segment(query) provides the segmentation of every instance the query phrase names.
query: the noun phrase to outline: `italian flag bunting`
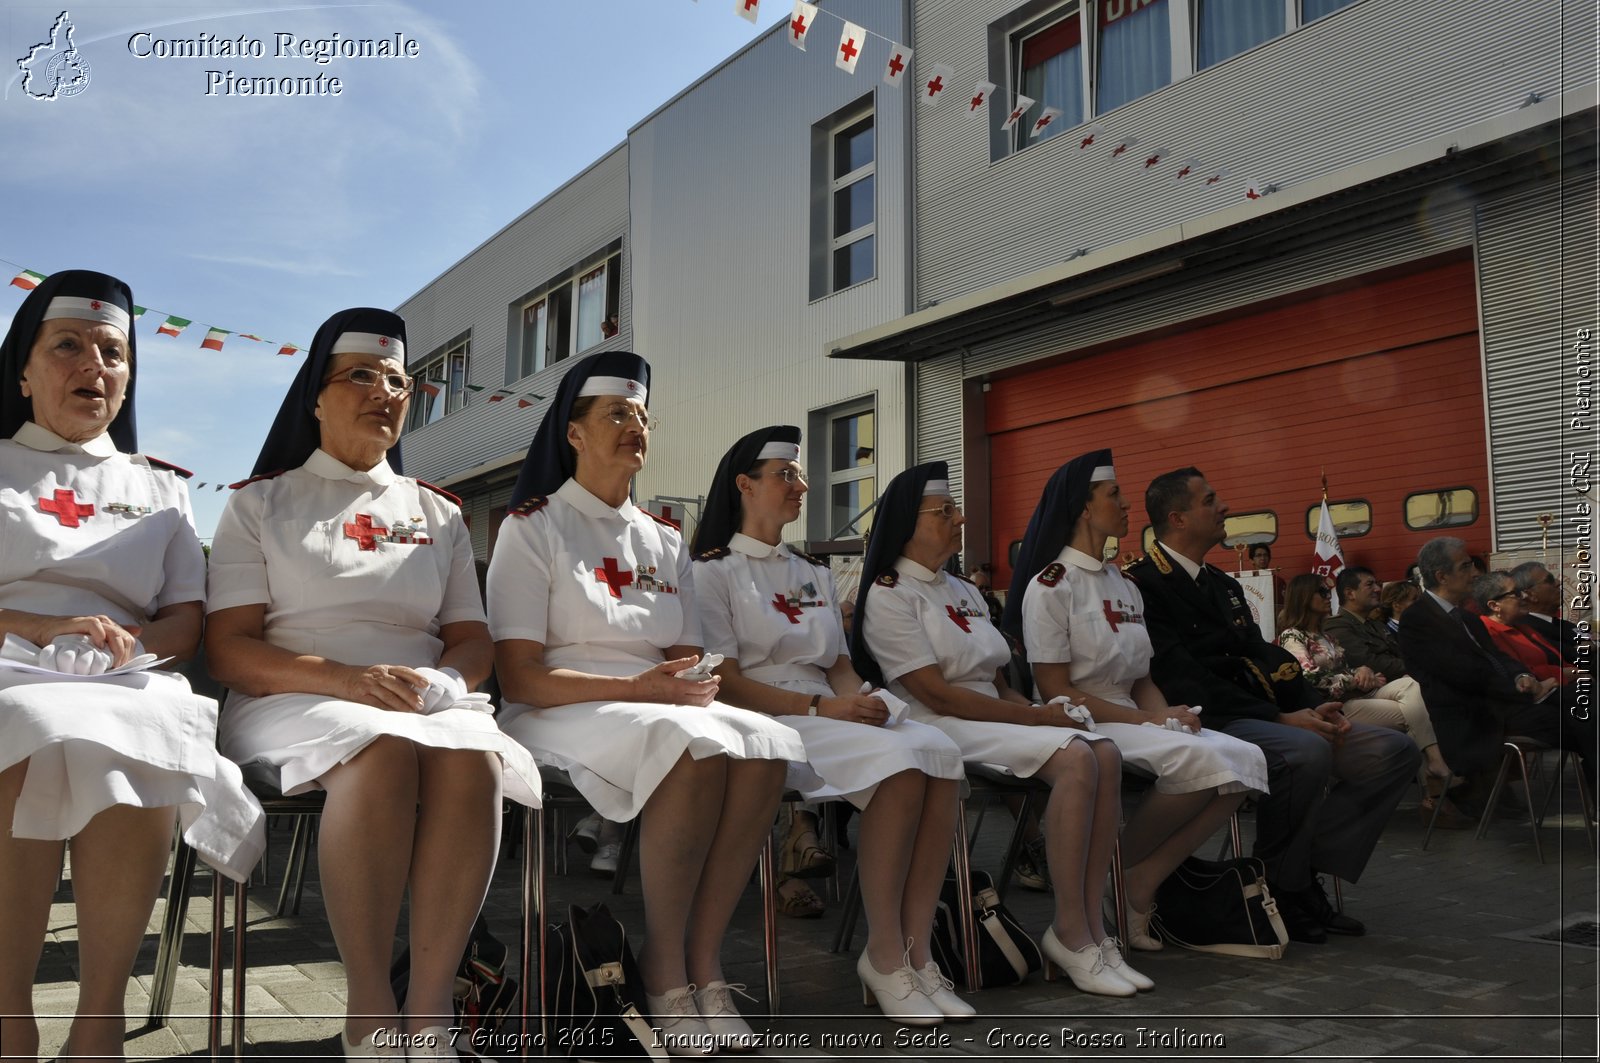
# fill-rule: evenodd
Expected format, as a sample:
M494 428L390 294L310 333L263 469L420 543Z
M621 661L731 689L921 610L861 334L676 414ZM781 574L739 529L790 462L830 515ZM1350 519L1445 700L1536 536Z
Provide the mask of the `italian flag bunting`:
M11 280L11 285L27 290L31 290L35 288L45 279L45 275L30 270L24 269Z
M207 334L201 344L201 348L220 352L223 348L225 337L231 334L229 331L213 327L208 329Z
M192 320L169 315L158 329L158 334L176 337L188 326L192 324Z
M301 349L292 344L283 344L277 353L282 356L293 356Z
M137 320L143 316L146 311L146 308L141 306L135 305L133 308L133 312L132 316L134 320Z

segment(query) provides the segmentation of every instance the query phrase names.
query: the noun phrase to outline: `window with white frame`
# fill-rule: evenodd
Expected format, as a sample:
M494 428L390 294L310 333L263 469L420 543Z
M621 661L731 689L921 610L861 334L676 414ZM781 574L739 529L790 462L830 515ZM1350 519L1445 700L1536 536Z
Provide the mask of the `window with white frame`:
M1102 113L1172 82L1172 36L1170 0L1096 0L1096 34L1097 66L1095 111Z
M1014 97L1021 95L1035 101L1026 118L1017 122L1012 131L1016 150L1033 141L1043 141L1062 129L1077 125L1085 119L1084 92L1085 65L1082 28L1082 15L1076 3L1054 10L1012 36L1012 68L1016 73ZM1062 117L1035 137L1030 136L1032 123L1046 106L1062 111Z
M409 371L416 383L407 418L407 430L435 422L463 407L467 400L471 341L469 335L453 342L421 363L410 367Z
M1196 70L1204 69L1284 33L1286 28L1287 7L1294 0L1196 0L1195 23Z
M872 523L873 513L861 514L877 500L877 451L875 403L870 399L823 412L824 446L823 463L812 460L813 476L818 465L825 463L827 479L820 494L826 500L823 536L849 538L866 535Z
M853 111L838 122L829 139L829 192L828 196L829 272L828 291L838 291L872 278L875 274L875 192L876 160L874 114L870 105Z
M516 333L508 355L507 382L527 376L574 355L580 354L617 334L620 302L620 243L566 272L513 305Z

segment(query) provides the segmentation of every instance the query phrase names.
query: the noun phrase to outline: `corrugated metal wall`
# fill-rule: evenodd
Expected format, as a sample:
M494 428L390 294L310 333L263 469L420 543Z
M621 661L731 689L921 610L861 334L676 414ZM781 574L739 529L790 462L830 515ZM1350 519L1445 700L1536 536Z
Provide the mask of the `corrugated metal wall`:
M563 361L523 380L506 381L506 352L512 326L511 305L556 275L617 240L624 240L618 335L593 349L627 348L632 340L627 232L628 214L628 148L624 143L514 221L398 308L407 322L411 361L418 361L463 332L471 331L470 382L491 389L510 385L549 397L570 361ZM486 394L472 397L466 407L404 436L406 472L431 481L444 481L485 464L524 453L547 403L521 410L514 399L490 404ZM473 485L458 485L457 493L472 494Z
M1493 479L1496 551L1537 550L1542 542L1539 514L1554 514L1550 542L1571 549L1585 543L1568 520L1579 497L1568 472L1573 451L1593 454L1595 430L1573 431L1571 420L1580 386L1591 401L1595 399L1593 362L1583 378L1573 348L1579 328L1595 329L1597 322L1597 195L1593 170L1580 170L1563 183L1551 182L1530 192L1480 207L1476 213L1483 344L1487 385L1487 414Z
M909 92L886 87L880 80L889 45L869 38L854 79L833 67L832 54L839 22L823 19L807 53L791 47L781 32L768 34L642 123L630 135L634 318L637 347L653 364L651 408L663 421L636 489L641 500L660 495L695 497L706 492L719 457L739 435L774 422L806 425L808 411L876 393L878 404L878 466L885 478L905 464L907 373L900 365L826 359L825 341L896 318L907 311L905 111L916 104ZM876 108L876 279L808 302L812 126L868 95ZM885 36L899 36L902 14L897 0L859 0L827 4L828 10ZM803 455L815 475L821 454Z
M992 163L986 121L962 107L918 108L917 302L920 307L1064 260L1076 247L1100 248L1183 220L1239 199L1247 177L1289 186L1518 107L1531 90L1547 94L1593 84L1596 5L1565 0L1441 0L1425 3L1366 0L1100 116L1105 132L1087 152L1067 133ZM917 62L951 62L958 86L1005 79L988 68L988 26L1019 6L1014 0L924 0L916 5ZM1213 188L1174 185L1176 162L1188 157L1229 167L1233 176ZM1130 133L1141 137L1141 148L1167 148L1170 162L1147 171L1134 159L1113 160L1106 142Z

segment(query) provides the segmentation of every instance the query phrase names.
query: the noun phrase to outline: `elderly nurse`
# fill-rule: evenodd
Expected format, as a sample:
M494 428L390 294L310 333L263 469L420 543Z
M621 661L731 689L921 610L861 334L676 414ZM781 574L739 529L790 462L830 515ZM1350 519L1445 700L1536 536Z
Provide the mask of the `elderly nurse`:
M641 510L630 499L631 480L645 465L653 423L647 407L650 365L633 353L612 351L589 356L568 369L537 432L512 495L511 515L502 526L488 576L490 619L496 641L497 674L508 701L507 731L535 751L540 760L564 769L597 812L618 823L642 815L640 845L645 921L641 966L647 1002L668 1052L692 1056L716 1047L739 1052L756 1048L754 1034L738 1013L720 961L723 936L773 820L790 760L800 763L790 781L815 786L798 733L762 714L719 704L717 677L678 674L699 664L701 643L690 557L677 529Z
M77 1011L60 1058L122 1057L124 991L163 877L176 812L188 840L205 859L236 879L246 875L265 845L260 806L244 788L238 769L215 754L216 703L194 694L180 676L148 670L105 675L144 658L189 658L198 647L206 567L185 488L174 468L137 453L133 400L136 359L129 286L105 274L74 269L53 274L29 293L0 348L0 627L7 645L0 666L0 1017L0 1056L32 1058L39 1046L30 993L66 843L70 844L81 978Z
M497 851L502 794L528 806L539 803L538 770L525 750L499 731L484 696L471 693L489 674L493 656L468 533L455 497L400 473L399 436L414 384L405 372L405 322L388 311L358 307L335 314L319 330L257 460L254 479L240 486L227 503L212 549L207 653L213 675L231 688L222 726L222 748L241 763L261 762L276 770L282 792L327 791L319 838L319 862L329 919L348 982L344 1048L347 1057L456 1058L445 1028L453 1024L454 975L488 886ZM410 889L410 973L403 1016L399 1015L388 972L402 898Z

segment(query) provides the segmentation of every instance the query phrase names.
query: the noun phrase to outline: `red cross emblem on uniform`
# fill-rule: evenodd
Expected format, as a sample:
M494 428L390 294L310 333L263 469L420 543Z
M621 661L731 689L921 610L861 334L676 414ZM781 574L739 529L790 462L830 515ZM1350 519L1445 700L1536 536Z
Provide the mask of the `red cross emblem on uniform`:
M633 583L633 575L631 571L619 570L617 558L605 557L601 567L595 570L594 574L596 581L606 585L612 597L621 599L621 589Z
M378 341L380 347L384 347L388 346L390 341L388 337L380 337Z
M90 309L97 310L101 309L102 305L99 300L91 300L90 305Z
M776 592L772 603L775 609L786 616L791 624L796 625L800 624L801 608L791 604L782 592Z
M1108 599L1103 599L1103 612L1113 632L1119 631L1119 622L1128 620L1126 615L1118 611L1113 611L1111 603Z
M77 503L73 489L55 490L52 499L40 499L39 504L41 511L54 514L60 526L69 527L80 527L80 518L86 518L94 514L95 508L93 504Z
M358 514L354 522L344 522L343 527L344 537L358 542L359 549L363 551L375 551L379 540L387 537L385 531L381 526L374 529L372 516L365 514Z
M967 617L952 606L947 604L947 614L952 621L965 633L970 633L971 628Z

